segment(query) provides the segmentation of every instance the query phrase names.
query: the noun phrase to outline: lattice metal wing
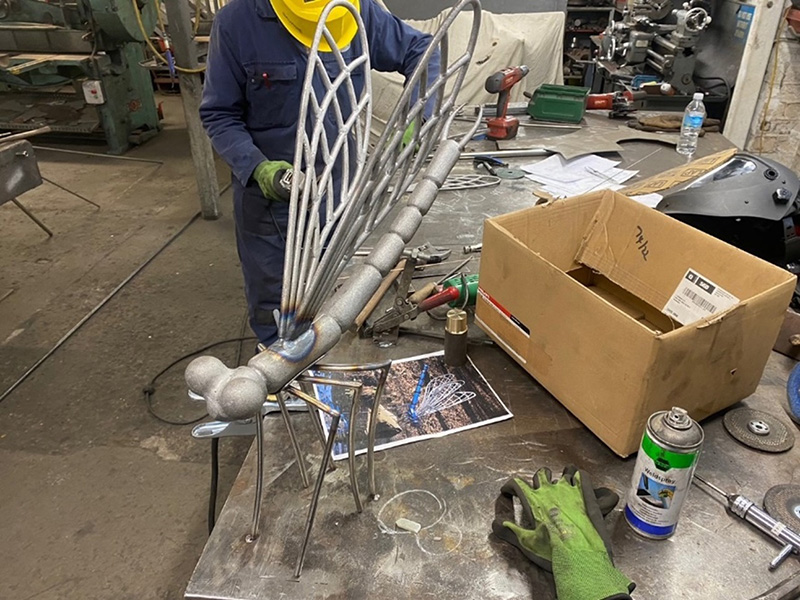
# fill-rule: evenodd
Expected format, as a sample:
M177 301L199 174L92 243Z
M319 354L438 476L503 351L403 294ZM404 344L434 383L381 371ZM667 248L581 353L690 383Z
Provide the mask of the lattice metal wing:
M292 188L284 283L278 341L249 361L248 366L231 370L215 357L199 357L188 366L185 377L191 391L205 398L211 416L224 420L244 419L258 413L267 393L278 393L335 346L397 262L480 123L481 116L459 140L447 139L458 96L474 51L481 20L480 0L460 0L445 18L408 82L379 139L373 147L368 146L372 114L368 42L361 17L347 0L335 0L327 6L310 52L299 119L294 166L298 172L306 172L305 183ZM324 38L332 48L336 47L324 22L333 10L349 10L358 22L359 35L349 49L320 55L319 42ZM353 268L347 281L334 292L335 282L358 247L398 203L413 181L415 187L369 255ZM472 11L472 29L463 54L451 60L449 54L448 33L459 14ZM403 144L403 135L414 124L409 144ZM364 76L363 88L352 79ZM418 177L424 165L425 176Z
M333 0L323 14L309 57L299 121L307 126L298 128L294 167L307 173L304 186L294 186L292 193L279 336L286 340L295 339L306 330L332 292L337 279L356 250L390 212L416 178L447 125L466 74L479 27L478 0L462 3L451 12L435 36L406 85L379 139L371 151L368 146L372 106L368 42L359 12L346 0ZM332 35L323 22L333 10L349 10L359 23L359 41L344 53L335 48ZM449 58L448 30L459 13L470 3L477 11L467 50L451 62ZM324 60L318 45L324 38L333 49L333 60ZM362 72L366 83L360 93L352 80ZM333 65L336 76L329 75ZM319 174L314 168L322 164Z
M315 303L322 259L334 233L343 223L343 217L353 197L352 188L365 169L369 150L372 103L369 45L364 24L358 11L348 0L335 0L326 7L321 17L309 55L298 119L298 129L295 148L294 171L306 173L302 185L292 186L281 309L280 336L286 340L296 331L295 323L304 321L297 313L297 308ZM356 39L345 52L338 48L331 32L325 24L331 12L348 10L357 21L358 31ZM324 56L319 46L323 40L332 50ZM363 82L360 87L355 84L353 77L360 77Z

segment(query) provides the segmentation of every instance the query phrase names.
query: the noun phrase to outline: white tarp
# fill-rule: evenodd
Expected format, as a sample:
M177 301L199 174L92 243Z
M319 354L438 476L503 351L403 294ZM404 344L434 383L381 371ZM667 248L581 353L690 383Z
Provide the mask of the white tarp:
M531 69L529 75L512 90L511 102L526 101L523 91L532 92L543 83L563 84L563 45L565 16L563 12L510 14L494 14L483 11L482 24L474 57L458 100L465 104L480 104L495 101L497 97L486 92L484 88L485 81L488 76L507 67L525 64ZM384 122L401 92L404 79L400 75L373 72L374 116L380 122ZM451 58L463 53L472 25L472 13L464 13L459 16L450 31ZM438 28L446 12L433 19L422 21L408 20L409 24L422 31L432 33Z

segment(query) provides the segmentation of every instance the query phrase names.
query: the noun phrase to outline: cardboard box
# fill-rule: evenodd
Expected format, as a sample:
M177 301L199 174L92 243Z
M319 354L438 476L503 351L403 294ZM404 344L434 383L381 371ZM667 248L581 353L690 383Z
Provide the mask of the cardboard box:
M686 409L699 421L755 392L797 280L791 274L615 192L601 192L534 207L488 220L485 224L476 322L569 410L621 457L637 451L648 415L677 405Z

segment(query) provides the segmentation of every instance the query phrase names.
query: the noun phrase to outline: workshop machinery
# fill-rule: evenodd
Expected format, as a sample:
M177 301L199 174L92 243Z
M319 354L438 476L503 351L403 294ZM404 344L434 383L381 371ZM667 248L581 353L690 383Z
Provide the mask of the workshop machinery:
M622 20L611 21L599 40L600 50L597 64L600 75L617 83L633 81L635 77L643 75L655 75L657 79L679 94L690 95L695 92L694 75L696 60L696 47L703 33L711 23L712 18L701 0L692 0L675 9L672 0L632 0L624 7Z
M143 142L159 132L159 119L149 72L141 64L145 61L144 47L146 32L153 31L156 18L155 0L81 0L54 2L35 0L0 0L0 128L10 130L26 130L48 125L54 133L105 138L111 154L122 154L130 145Z

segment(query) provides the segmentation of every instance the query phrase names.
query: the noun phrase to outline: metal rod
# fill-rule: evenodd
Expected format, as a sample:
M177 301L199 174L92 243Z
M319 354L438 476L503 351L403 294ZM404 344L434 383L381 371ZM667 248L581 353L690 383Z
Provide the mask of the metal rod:
M376 490L376 481L374 465L374 459L377 417L383 389L393 361L389 360L379 363L355 364L318 364L314 369L321 371L342 373L347 372L360 372L379 371L378 382L373 399L373 403L369 410L367 427L368 435L367 453L369 492L370 497L374 500L379 497ZM304 375L301 379L304 383L318 383L322 385L329 384L336 385L335 380ZM351 406L350 431L354 431L354 407L356 403L355 397ZM352 434L349 440L349 457L354 457L355 442ZM351 478L355 470L353 461L350 465ZM350 481L354 490L358 489L357 483ZM361 384L357 384L359 393L361 395ZM356 506L360 505L359 499Z
M53 232L39 219L32 212L19 202L17 198L12 198L11 201L28 217L44 231L49 237L53 237Z
M354 417L357 415L356 410L357 401L360 397L360 393L362 386L361 382L356 382L344 380L338 380L304 375L302 381L306 383L315 383L321 385L336 386L346 388L348 394L352 394L350 410L350 417L348 421L348 464L350 475L351 486L353 493L357 511L359 513L363 511L357 480L355 457ZM350 364L335 371L350 370Z
M256 487L254 501L253 517L252 521L250 534L246 537L246 543L254 543L259 538L260 515L263 492L264 466L264 442L263 419L260 413L257 419L256 436L257 459L256 476Z
M380 496L377 490L374 463L375 443L378 418L383 389L392 363L390 362L386 366L382 368L376 388L372 406L369 413L368 428L368 443L367 456L368 468L369 494L372 500L378 500Z
M352 397L350 411L350 417L348 423L348 459L352 492L353 493L357 512L359 513L363 512L363 506L361 501L355 462L356 454L356 439L355 435L358 412L360 405L362 386L359 382L358 386L352 389Z
M182 227L161 246L158 250L142 263L75 325L42 357L29 367L23 375L0 395L0 403L20 385L47 360L87 322L113 298L134 278L190 227L192 223L200 217L199 211Z
M134 157L105 154L58 148L33 145L34 149L38 150L70 154L92 157L102 158L126 161L148 163L155 164L160 166L164 164L164 161Z
M100 205L85 197L61 185L52 180L42 176L42 179L48 183L78 198L83 201L92 205L99 209L101 209Z
M460 156L460 160L471 160L478 157L485 157L489 156L497 158L509 158L535 156L546 156L554 153L544 148L536 147L537 148L500 150L479 152L463 152Z
M309 484L308 474L299 443L287 408L283 396L283 391L275 395L279 405L281 414L283 418L299 468L302 482L304 488L308 488Z
M11 133L3 135L0 139L0 143L3 143L20 140L51 132L52 130L50 126L45 126L39 128L12 134Z
M320 440L323 452L327 442L327 439L321 421L321 411L313 407L309 407L308 413L312 419L312 423L316 432L318 439ZM330 470L332 471L336 469L335 465L332 460Z
M672 54L676 54L680 51L679 47L668 39L662 36L658 35L653 38L653 43L661 46L668 50Z
M331 427L326 446L322 456L322 461L313 492L305 527L305 531L301 549L294 575L297 580L300 577L305 559L311 532L315 519L322 486L332 451L336 433L338 429L340 417L338 413L333 415L331 423Z
M709 488L727 500L731 497L724 491L715 485L709 482L700 476L694 473L694 479L702 483Z

